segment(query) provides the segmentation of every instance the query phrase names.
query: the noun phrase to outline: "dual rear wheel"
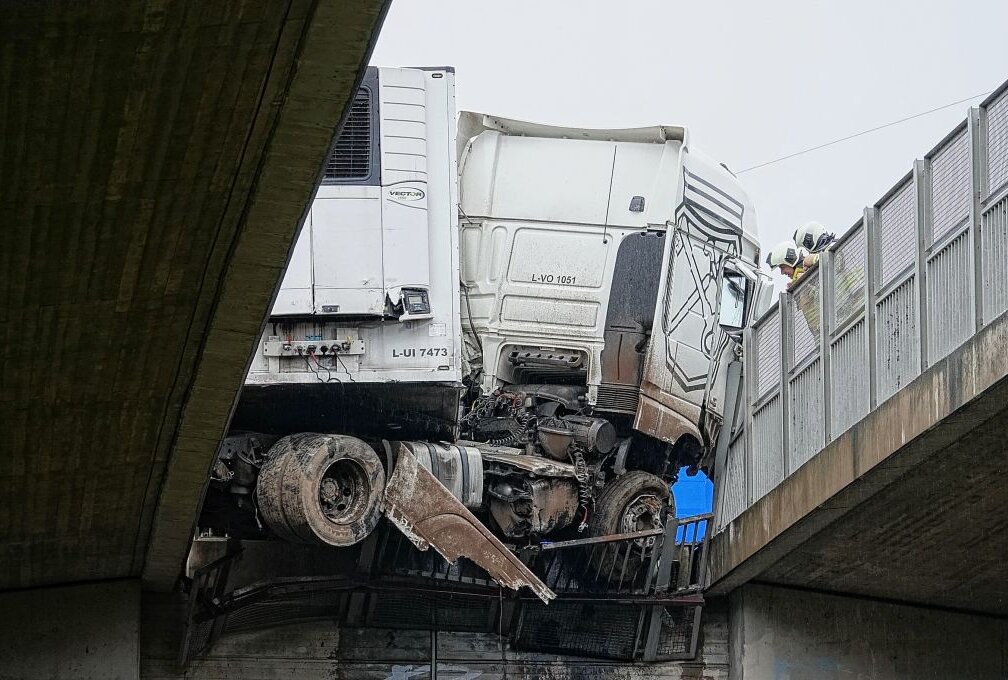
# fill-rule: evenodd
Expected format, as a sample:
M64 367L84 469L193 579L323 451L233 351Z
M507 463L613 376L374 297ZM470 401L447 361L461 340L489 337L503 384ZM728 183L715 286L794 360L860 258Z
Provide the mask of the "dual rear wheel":
M346 547L363 540L377 525L381 515L386 474L377 455L366 443L354 437L330 434L299 433L282 438L271 448L261 469L256 489L256 497L261 517L274 533L288 541Z

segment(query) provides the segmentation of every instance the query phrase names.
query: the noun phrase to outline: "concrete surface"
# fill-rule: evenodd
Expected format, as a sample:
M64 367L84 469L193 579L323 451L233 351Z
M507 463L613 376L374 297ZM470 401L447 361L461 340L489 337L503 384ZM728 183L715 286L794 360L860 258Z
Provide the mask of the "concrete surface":
M983 329L976 337L933 366L785 480L782 485L763 497L712 540L710 564L714 593L725 593L748 581L779 582L823 591L850 593L999 614L1008 614L1008 446L1008 318L1006 314Z
M139 668L140 585L138 580L120 580L101 583L0 593L0 680L28 680L58 678L90 678L108 680L122 680L138 678Z
M730 616L731 680L994 680L1008 677L1008 659L1005 648L1008 638L1008 623L1004 619L947 612L848 597L828 596L775 587L748 585L732 594Z
M389 0L253 0L241 3L151 0L127 3L20 3L0 13L0 226L0 571L0 589L143 575L145 587L169 588L179 573L209 468L295 236L319 179L324 159Z
M141 677L145 680L216 680L222 678L241 678L249 680L272 680L295 677L301 680L427 680L431 678L432 653L436 660L438 680L544 680L728 680L728 613L726 600L717 602L707 608L701 634L701 651L696 661L636 664L549 655L502 652L497 635L374 629L341 629L331 622L319 621L280 626L264 630L224 635L206 655L193 661L187 670L176 665L181 633L182 601L170 595L145 593L141 639Z

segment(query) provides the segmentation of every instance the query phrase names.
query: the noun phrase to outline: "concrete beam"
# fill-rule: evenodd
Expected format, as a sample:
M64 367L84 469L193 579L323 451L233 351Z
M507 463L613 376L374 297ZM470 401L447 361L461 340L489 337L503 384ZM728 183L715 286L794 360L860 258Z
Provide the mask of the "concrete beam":
M724 594L759 576L791 552L894 483L977 428L996 428L1003 433L1007 427L998 415L1008 402L1008 315L1003 315L951 354L934 365L823 450L737 518L711 541L709 565L713 594Z
M298 231L304 221L337 130L333 122L343 120L389 2L384 2L322 2L312 5L303 21L286 20L280 40L291 61L271 70L265 89L281 95L262 122L266 139L261 152L249 160L256 178L254 188L240 207L241 227L231 242L221 244L220 257L228 261L214 289L212 313L160 493L143 570L144 588L170 589L181 572L212 462L235 406L241 383L266 322L266 314L276 295ZM343 49L346 44L358 45L359 49Z
M169 588L178 574L212 459L228 421L250 357L343 112L349 102L389 0L252 0L236 3L189 0L143 0L125 3L22 2L0 16L4 48L0 55L0 371L0 589L143 576L150 587Z

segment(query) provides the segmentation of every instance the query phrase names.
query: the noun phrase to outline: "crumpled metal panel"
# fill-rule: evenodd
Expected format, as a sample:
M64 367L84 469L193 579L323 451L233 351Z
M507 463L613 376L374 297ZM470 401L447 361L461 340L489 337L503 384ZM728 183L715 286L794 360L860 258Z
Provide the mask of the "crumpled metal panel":
M556 595L512 553L429 472L422 467L408 449L400 446L396 468L385 486L386 515L420 551L432 546L447 560L454 563L459 557L466 557L481 567L501 585L516 590L524 586L528 587L547 605Z
M481 443L467 443L467 445L475 446L480 450L484 462L505 464L540 476L550 477L571 478L576 477L576 470L574 465L542 457L523 454L514 449L509 450L504 447L494 447Z

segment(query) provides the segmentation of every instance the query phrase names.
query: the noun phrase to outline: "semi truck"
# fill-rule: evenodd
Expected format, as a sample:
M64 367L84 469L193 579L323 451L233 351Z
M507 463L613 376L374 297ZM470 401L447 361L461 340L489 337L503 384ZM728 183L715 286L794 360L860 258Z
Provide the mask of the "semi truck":
M452 68L368 68L329 158L251 364L229 433L212 468L198 533L346 548L361 543L386 516L420 547L431 545L447 557L469 556L507 586L529 585L545 600L550 596L519 571L515 550L544 540L628 534L661 527L675 509L669 486L682 471L710 470L715 441L726 420L727 366L740 354L740 331L769 303L770 285L760 272L755 210L733 173L694 148L686 127L668 125L623 129L582 129L525 122L456 109ZM640 539L634 559L643 559L652 543Z

